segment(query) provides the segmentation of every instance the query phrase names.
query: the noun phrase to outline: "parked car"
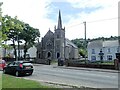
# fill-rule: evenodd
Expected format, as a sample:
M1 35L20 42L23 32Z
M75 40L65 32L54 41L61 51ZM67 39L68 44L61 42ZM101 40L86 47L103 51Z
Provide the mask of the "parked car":
M33 70L33 66L30 62L26 61L14 61L10 63L3 68L3 73L8 74L12 74L18 77L18 76L25 75L32 75L34 68Z
M0 70L4 70L3 69L6 65L6 64L5 60L0 60Z

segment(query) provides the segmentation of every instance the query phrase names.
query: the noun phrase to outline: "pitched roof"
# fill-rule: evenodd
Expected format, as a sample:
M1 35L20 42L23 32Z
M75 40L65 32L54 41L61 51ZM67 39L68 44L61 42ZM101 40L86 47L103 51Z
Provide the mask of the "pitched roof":
M58 21L58 25L57 29L62 29L62 23L60 10L59 11Z
M106 41L100 40L96 40L98 41L93 41L88 43L88 48L92 48L101 47L108 47L119 46L119 44L118 40L110 40Z
M119 44L118 40L113 40L109 41L104 41L103 43L103 47L108 47L119 46Z
M44 37L47 37L55 35L54 34L50 29L49 30Z
M79 48L77 46L68 39L66 37L66 46L71 46L75 48Z
M93 41L88 43L88 48L89 48L102 47L103 45L103 41L101 40L96 40L98 41Z

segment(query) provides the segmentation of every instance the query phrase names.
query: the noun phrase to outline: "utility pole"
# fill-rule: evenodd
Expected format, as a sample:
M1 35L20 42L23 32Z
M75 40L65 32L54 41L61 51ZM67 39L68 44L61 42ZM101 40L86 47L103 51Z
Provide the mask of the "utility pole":
M86 40L86 21L82 23L84 23L84 27L85 33L84 31L85 37L85 42L84 40L85 46L85 52L87 48L86 45L87 47L86 43L87 45ZM85 55L85 65L87 61L86 58L86 53Z
M17 53L16 57L16 61L18 61L19 57L18 59L19 53L19 44L18 42L17 48L17 52L15 53ZM18 41L18 33L17 35L17 43Z

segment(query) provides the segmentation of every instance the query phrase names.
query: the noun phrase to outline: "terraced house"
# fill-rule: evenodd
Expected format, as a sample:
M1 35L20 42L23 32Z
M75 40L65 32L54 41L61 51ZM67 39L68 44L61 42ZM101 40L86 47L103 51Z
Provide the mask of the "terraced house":
M110 40L106 41L100 40L96 40L98 41L93 41L88 43L88 60L93 61L100 61L101 60L106 61L110 61L115 59L116 57L116 53L120 53L120 48L119 41L117 40Z

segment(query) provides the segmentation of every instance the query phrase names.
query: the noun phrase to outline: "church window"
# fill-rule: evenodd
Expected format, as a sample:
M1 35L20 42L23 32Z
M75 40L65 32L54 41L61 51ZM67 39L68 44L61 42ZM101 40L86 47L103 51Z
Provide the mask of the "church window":
M56 49L59 49L60 45L58 44L56 44Z
M60 35L57 35L57 38L60 38Z
M52 45L51 41L48 41L46 44L46 48L49 49L53 48L52 47Z
M40 59L40 52L38 56Z

